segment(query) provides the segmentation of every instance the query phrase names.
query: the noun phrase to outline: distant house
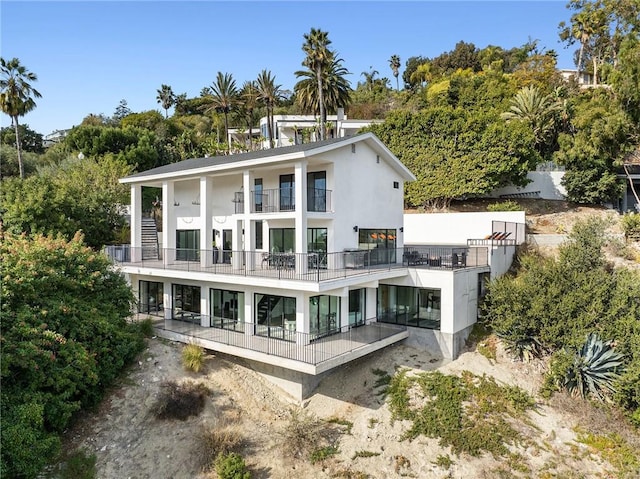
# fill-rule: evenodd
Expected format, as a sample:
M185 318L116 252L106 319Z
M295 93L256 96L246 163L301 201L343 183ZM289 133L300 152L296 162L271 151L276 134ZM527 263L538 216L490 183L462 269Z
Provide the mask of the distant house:
M273 126L274 147L281 147L301 144L318 141L319 118L313 115L274 115ZM355 135L360 129L375 123L382 123L384 120L366 120L348 119L344 113L344 109L340 108L337 115L328 115L327 120L327 139L345 137ZM269 134L267 118L263 116L260 120L259 126L252 132L254 142L262 149L269 148ZM248 143L248 130L230 129L229 133L230 139L234 142L244 145Z
M622 166L618 171L617 177L624 181L625 187L624 192L619 205L619 209L621 213L630 212L636 212L640 213L640 147L626 156Z
M65 129L61 130L55 130L51 133L43 137L43 147L47 148L53 145L62 141L67 135L70 129Z
M138 299L138 311L153 318L159 335L173 340L197 343L208 349L244 358L258 371L300 400L308 396L325 372L402 340L449 358L457 357L476 319L485 279L508 269L517 243L524 242L524 213L493 223L490 217L457 219L438 215L403 215L404 184L416 178L374 134L368 133L233 155L193 159L145 171L120 179L131 188L131 243L107 247L107 252L128 277ZM142 209L143 187L161 188L161 234L153 218Z

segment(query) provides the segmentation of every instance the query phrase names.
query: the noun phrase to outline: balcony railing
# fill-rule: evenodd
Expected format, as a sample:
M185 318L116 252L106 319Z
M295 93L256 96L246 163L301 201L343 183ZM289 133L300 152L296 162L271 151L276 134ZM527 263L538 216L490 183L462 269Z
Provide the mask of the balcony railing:
M400 248L377 248L366 250L355 249L329 253L320 252L302 253L272 253L257 251L248 251L176 249L165 248L159 251L158 257L149 258L146 252L140 247L133 248L128 245L110 245L105 248L105 252L116 264L158 269L208 273L318 282L408 267L451 270L455 269L488 266L488 247L436 247L420 246Z
M155 328L187 336L226 345L313 365L317 365L367 346L381 341L406 331L406 326L378 323L373 319L366 321L365 325L356 327L349 325L342 326L329 335L320 335L316 333L305 333L281 329L282 333L275 337L256 334L250 334L229 328L205 327L199 324L204 318L205 324L211 324L208 316L192 313L191 320L162 319L158 318L154 322ZM234 324L243 326L244 331L257 327L254 323L237 322Z
M251 213L267 213L295 211L295 188L280 188L278 189L265 189L257 191L251 191ZM307 211L312 212L326 212L331 211L331 190L312 188L308 188L307 193ZM240 214L245 212L244 196L243 192L234 192L235 213Z

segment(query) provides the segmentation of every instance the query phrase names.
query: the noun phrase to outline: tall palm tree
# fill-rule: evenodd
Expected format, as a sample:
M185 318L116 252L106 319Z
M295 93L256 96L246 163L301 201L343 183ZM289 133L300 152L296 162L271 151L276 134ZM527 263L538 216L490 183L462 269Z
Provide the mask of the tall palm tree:
M352 90L349 81L344 77L349 73L347 69L342 66L342 59L337 58L332 60L328 68L324 70L323 89L322 95L325 107L325 111L334 111L341 107L345 107L349 105L351 99L350 95ZM320 110L320 102L316 87L317 84L316 73L310 70L296 72L296 76L304 78L295 85L294 90L297 102L304 113L318 114Z
M373 69L373 67L370 67L370 71L368 72L362 72L361 75L365 77L365 85L367 85L369 91L372 91L375 78L375 76L380 73L378 71Z
M246 121L249 133L249 145L250 149L253 149L253 139L252 130L254 119L254 112L258 106L260 94L254 81L245 81L240 91L241 107L244 117Z
M168 118L168 109L175 103L176 99L175 95L172 90L172 88L168 85L162 84L161 89L157 90L158 95L157 96L157 102L162 105L163 109L165 109L165 118Z
M274 148L274 136L273 131L274 127L273 122L273 109L278 100L281 99L283 94L281 89L281 85L276 85L275 81L275 77L271 75L271 72L264 69L258 76L256 83L259 94L259 100L265 105L267 112L267 124L270 148Z
M397 90L399 90L399 84L398 79L399 73L399 69L401 65L401 61L399 56L394 54L395 55L392 55L389 61L390 66L392 70L394 77L396 78Z
M11 118L15 130L17 154L19 168L20 178L24 178L24 168L22 160L18 118L33 110L36 106L34 98L40 98L41 94L36 89L32 87L31 82L37 81L37 75L27 70L20 62L18 58L13 58L7 61L0 56L0 109Z
M227 139L227 149L230 150L230 139L228 133L228 115L238 103L238 93L235 81L230 73L226 73L218 72L215 82L211 85L212 99L211 104L206 111L209 112L213 110L224 113L225 131Z
M324 90L323 87L323 70L327 68L333 59L334 54L328 47L331 43L328 37L328 32L324 32L319 29L311 28L310 32L304 35L304 42L302 48L307 57L302 61L302 65L314 72L317 83L317 89L319 102L321 123L323 126L326 122L326 113L323 95ZM321 128L320 135L321 140L326 138L324 128Z
M535 140L535 147L541 153L545 153L545 147L548 147L556 130L556 123L558 115L562 107L561 103L555 99L550 95L544 95L536 86L528 86L519 91L511 101L511 105L508 111L501 114L502 118L508 121L517 120L523 121L529 125L533 132Z

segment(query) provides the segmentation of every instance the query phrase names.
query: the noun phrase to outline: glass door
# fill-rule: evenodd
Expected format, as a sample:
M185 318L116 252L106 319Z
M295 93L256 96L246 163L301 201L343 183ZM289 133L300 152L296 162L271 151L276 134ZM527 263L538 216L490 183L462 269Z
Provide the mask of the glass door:
M295 190L294 175L289 174L287 175L280 175L280 211L291 211L295 210Z
M364 324L365 320L366 289L364 288L349 291L349 326L359 326Z

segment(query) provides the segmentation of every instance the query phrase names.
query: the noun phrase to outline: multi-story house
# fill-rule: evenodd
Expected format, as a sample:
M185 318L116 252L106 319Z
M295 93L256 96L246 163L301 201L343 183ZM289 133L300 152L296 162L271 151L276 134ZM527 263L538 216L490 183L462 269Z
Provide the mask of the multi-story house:
M403 184L416 178L371 132L361 135L226 156L193 159L140 172L120 180L131 187L131 245L109 247L108 251L127 275L139 299L139 312L155 317L159 335L183 342L197 342L207 349L242 357L299 400L309 394L324 372L413 335L416 343L436 347L444 357L455 357L476 318L482 278L490 272L487 242L477 245L432 245L414 239L412 246L404 245ZM161 188L161 220L155 220L143 213L144 188Z

